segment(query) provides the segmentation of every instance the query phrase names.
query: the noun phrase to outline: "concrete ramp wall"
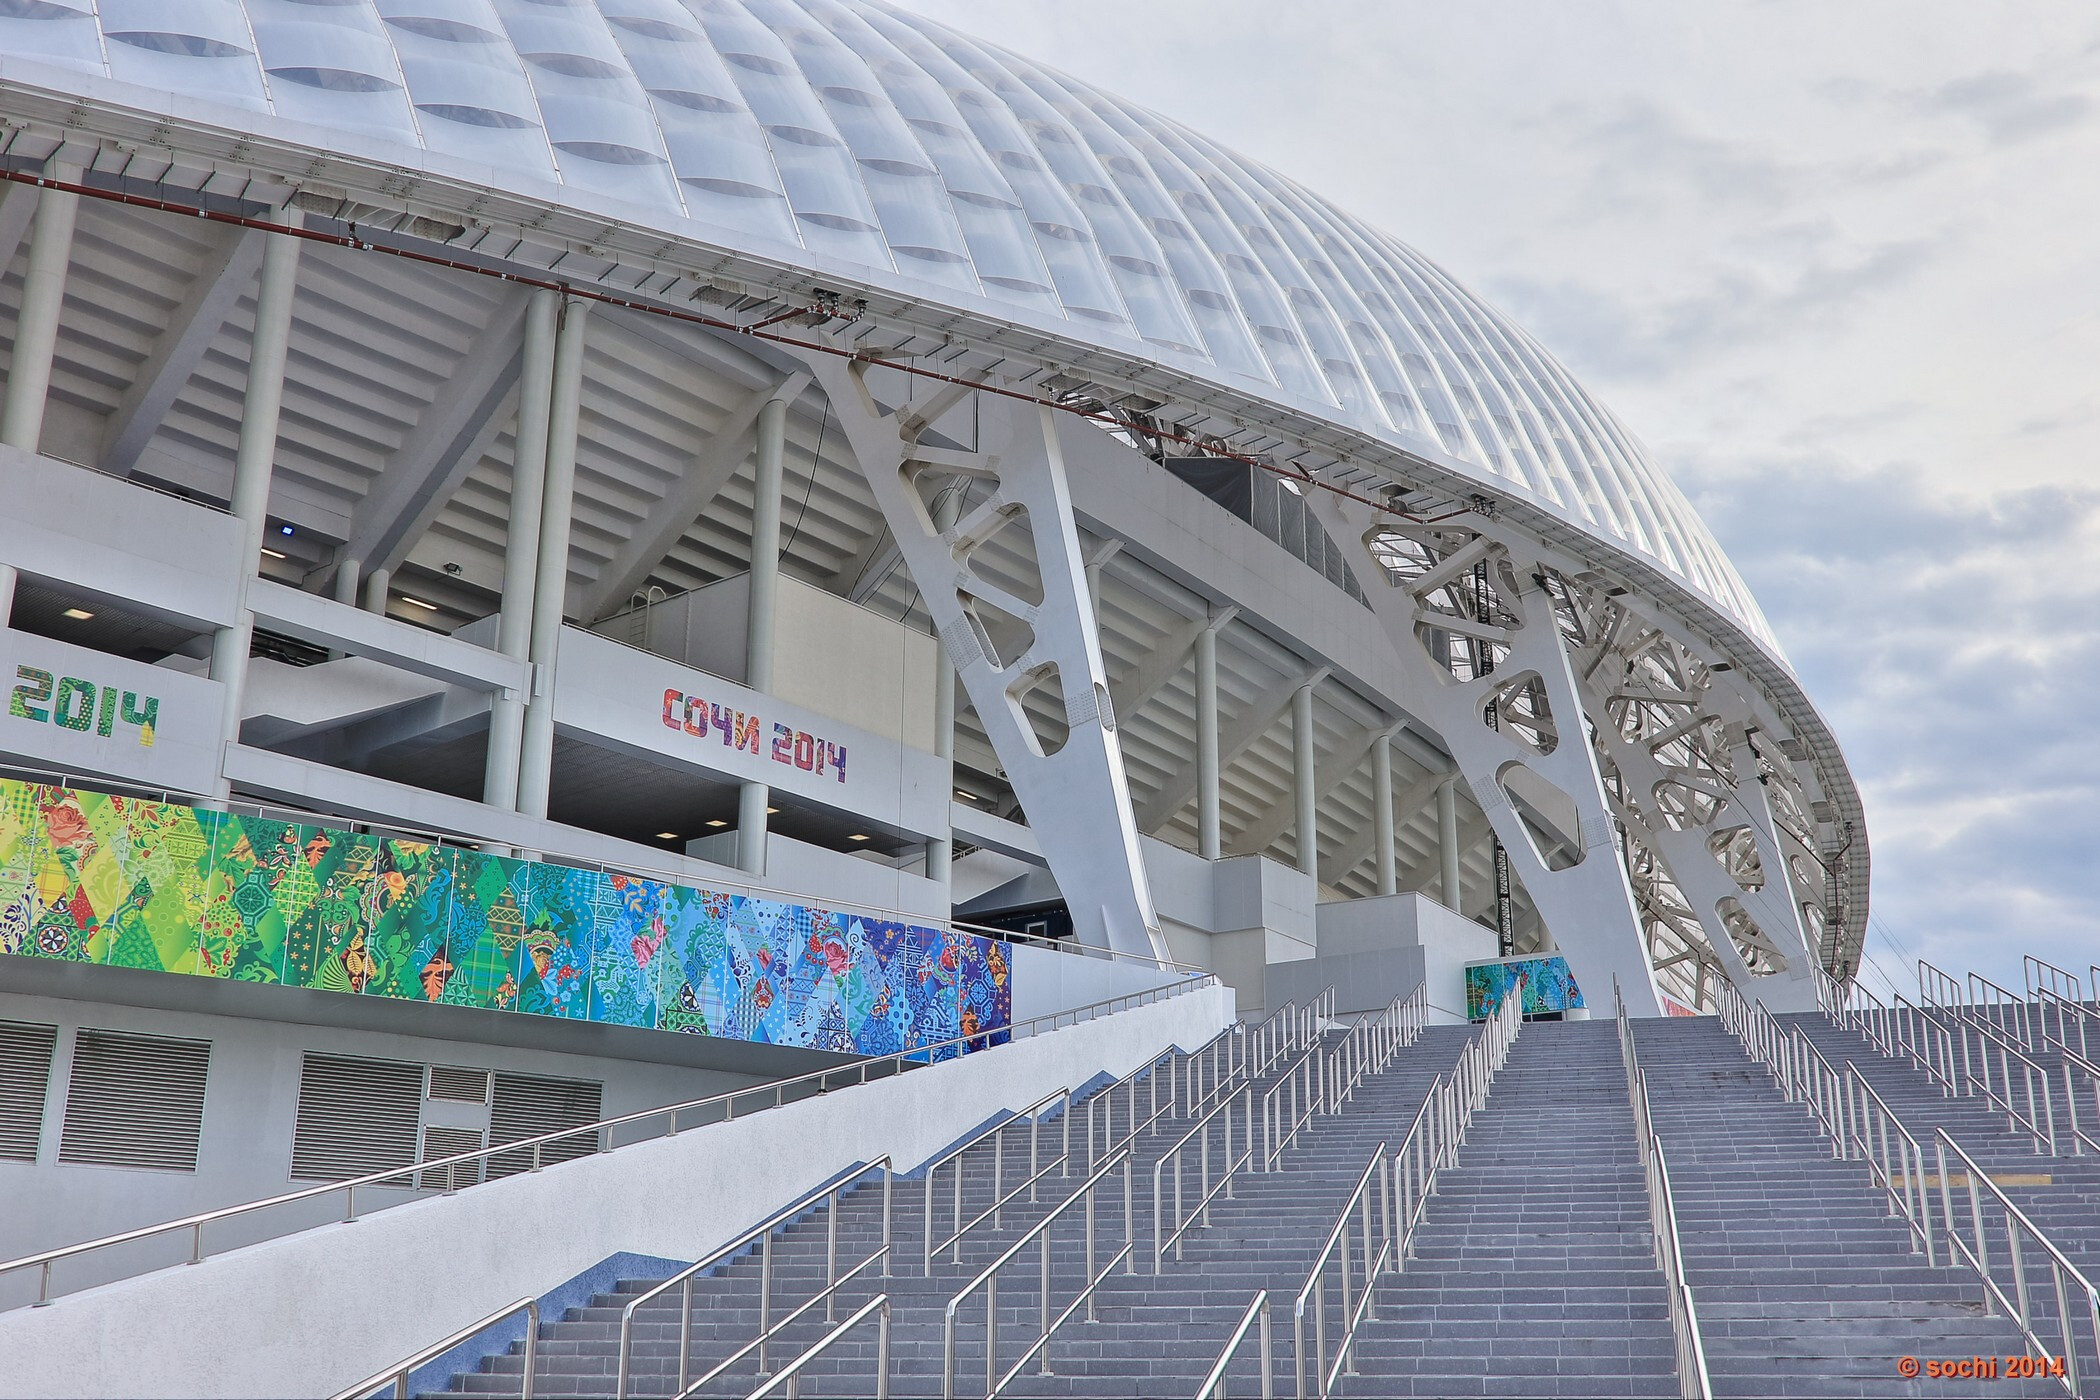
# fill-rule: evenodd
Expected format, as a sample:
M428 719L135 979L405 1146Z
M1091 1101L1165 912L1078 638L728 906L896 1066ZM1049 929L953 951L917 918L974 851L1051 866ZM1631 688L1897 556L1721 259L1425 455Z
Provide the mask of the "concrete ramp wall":
M699 1258L794 1197L854 1163L890 1155L902 1170L915 1166L986 1119L1105 1073L1120 1076L1171 1045L1193 1050L1234 1019L1233 993L1213 986L952 1062L496 1182L308 1232L0 1315L0 1397L326 1396L525 1295L537 1295L619 1251L685 1260Z

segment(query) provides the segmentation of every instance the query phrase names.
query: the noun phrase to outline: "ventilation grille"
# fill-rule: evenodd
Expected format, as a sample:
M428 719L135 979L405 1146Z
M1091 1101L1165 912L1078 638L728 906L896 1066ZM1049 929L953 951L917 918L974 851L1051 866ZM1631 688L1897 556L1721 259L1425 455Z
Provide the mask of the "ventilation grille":
M430 1125L424 1129L422 1162L440 1160L479 1150L483 1145L483 1136L478 1130ZM436 1171L425 1171L418 1175L417 1187L426 1190L453 1190L478 1183L482 1178L485 1161L478 1160L456 1164Z
M424 1085L424 1067L418 1063L306 1053L303 1061L291 1169L293 1179L327 1181L351 1179L415 1162Z
M57 1032L56 1026L0 1021L0 1160L34 1162L37 1156Z
M77 1034L59 1155L60 1163L128 1167L185 1172L196 1171L210 1052L210 1042L84 1029Z
M484 1104L488 1102L491 1075L489 1070L440 1065L431 1067L429 1082L429 1099Z
M602 1117L602 1083L500 1073L495 1074L490 1133L490 1145L524 1140L593 1123ZM597 1150L597 1134L582 1135L541 1145L538 1157L542 1166L587 1155ZM492 1156L488 1175L493 1178L532 1169L533 1155L530 1150Z

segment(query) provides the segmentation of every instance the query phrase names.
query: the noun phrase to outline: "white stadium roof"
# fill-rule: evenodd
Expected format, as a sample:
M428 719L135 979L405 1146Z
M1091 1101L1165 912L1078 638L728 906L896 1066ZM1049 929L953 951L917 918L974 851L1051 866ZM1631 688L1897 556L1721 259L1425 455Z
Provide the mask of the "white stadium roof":
M1146 110L885 4L856 0L10 0L0 4L0 55L138 90L226 110L225 126L268 131L280 141L468 171L518 197L595 210L772 261L836 268L862 282L1026 323L1062 322L1065 334L1286 405L1437 460L1651 559L1720 606L1777 656L1776 643L1749 592L1691 506L1624 427L1532 339L1415 252L1282 177Z

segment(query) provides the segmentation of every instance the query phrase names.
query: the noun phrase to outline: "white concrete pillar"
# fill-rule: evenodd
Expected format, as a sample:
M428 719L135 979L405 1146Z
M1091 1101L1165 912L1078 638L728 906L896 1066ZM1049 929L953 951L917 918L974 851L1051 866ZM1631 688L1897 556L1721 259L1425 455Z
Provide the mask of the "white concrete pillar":
M1211 624L1197 635L1195 649L1195 687L1197 738L1199 855L1208 860L1218 860L1222 854L1220 786L1221 782L1217 700L1217 627Z
M572 299L563 304L556 341L549 398L544 489L535 575L529 655L536 673L535 693L528 699L522 739L517 811L536 817L547 816L555 733L553 681L566 598L583 364L590 302Z
M934 665L934 753L946 763L947 794L944 798L944 812L954 800L953 765L956 701L956 676L944 646L936 646ZM952 880L953 827L943 823L943 833L928 840L925 875L946 885ZM959 515L959 491L947 490L937 494L933 516L936 527L944 531L952 527ZM938 627L932 627L933 634L938 640Z
M38 192L4 404L0 409L0 443L32 452L39 451L79 197L74 193L45 188ZM76 183L81 172L71 166L53 166L52 178Z
M1455 913L1461 913L1461 878L1456 797L1456 777L1444 779L1437 789L1437 808L1442 902Z
M363 610L382 616L387 614L390 593L391 569L374 569L366 576L363 585Z
M354 607L359 604L359 587L362 575L361 562L354 558L344 557L339 560L333 583L332 594L335 601Z
M534 292L526 312L503 582L496 642L499 653L517 660L529 659L547 467L548 419L560 298L551 288ZM499 691L492 702L485 766L483 802L504 810L516 810L527 692Z
M1296 807L1298 867L1318 879L1318 851L1316 795L1316 755L1313 719L1313 685L1305 685L1295 693L1292 700L1294 752L1293 784Z
M238 743L243 710L244 686L255 620L244 599L247 584L256 577L266 530L267 506L277 440L300 245L296 238L273 236L267 241L261 273L229 509L243 525L242 599L235 623L214 633L209 675L226 688L220 760L223 767L227 749ZM223 773L215 779L215 795L223 798L231 792ZM284 211L285 223L295 227L300 219L297 209Z
M1391 736L1382 734L1374 741L1372 752L1374 797L1374 836L1378 895L1397 894L1397 863L1395 845Z
M4 630L11 626L11 613L19 576L18 569L10 565L0 565L0 630Z
M746 667L746 685L761 693L770 693L774 680L787 399L775 396L762 407L756 426L754 501L750 551ZM764 783L746 782L739 790L738 867L752 875L764 875L770 788Z

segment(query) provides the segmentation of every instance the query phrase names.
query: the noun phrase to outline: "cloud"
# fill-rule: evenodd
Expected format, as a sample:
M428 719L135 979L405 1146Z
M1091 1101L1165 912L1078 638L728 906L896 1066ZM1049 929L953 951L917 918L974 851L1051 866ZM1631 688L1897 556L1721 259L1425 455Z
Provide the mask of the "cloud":
M2082 124L2093 116L2094 102L2084 92L2049 91L2035 75L1999 70L1962 77L1912 97L1915 109L1929 114L1961 117L1974 123L1994 145L2004 146L2053 133Z

